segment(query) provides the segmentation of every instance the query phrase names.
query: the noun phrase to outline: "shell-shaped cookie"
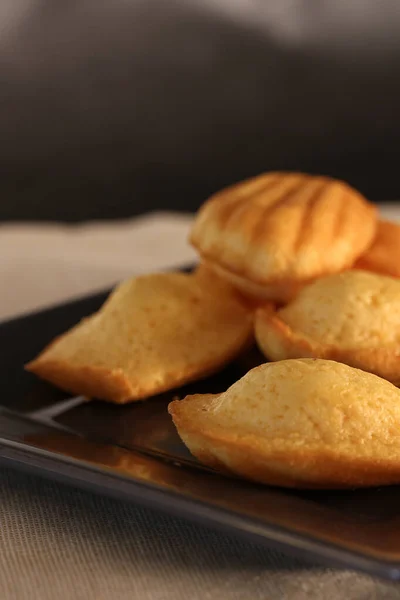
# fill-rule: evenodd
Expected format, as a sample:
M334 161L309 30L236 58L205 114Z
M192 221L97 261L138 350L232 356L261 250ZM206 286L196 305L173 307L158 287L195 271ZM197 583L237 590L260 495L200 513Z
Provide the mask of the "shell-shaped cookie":
M212 467L267 484L305 488L342 488L400 483L400 390L388 382L376 376L334 361L307 359L299 359L261 365L252 370L223 394L187 396L184 400L171 402L169 409L179 434L192 453L202 462Z
M312 176L300 173L271 172L248 180L223 190L211 197L199 211L189 239L204 260L223 276L229 277L240 287L249 283L249 293L269 297L269 292L262 293L262 286L278 285L293 287L327 273L337 272L351 266L354 262L371 243L376 231L376 209L358 192L343 182L320 176Z
M205 376L221 368L249 345L254 338L252 317L249 310L226 284L211 285L200 276L172 272L140 276L124 282L117 287L100 310L55 340L37 357L25 367L42 378L72 393L123 403L146 398Z
M275 310L270 306L256 310L255 323L256 339L261 350L271 360L280 360L288 358L309 357L332 359L372 372L396 384L400 384L400 280L395 278L359 270L350 270L345 272L323 277L301 290L295 299L282 309Z

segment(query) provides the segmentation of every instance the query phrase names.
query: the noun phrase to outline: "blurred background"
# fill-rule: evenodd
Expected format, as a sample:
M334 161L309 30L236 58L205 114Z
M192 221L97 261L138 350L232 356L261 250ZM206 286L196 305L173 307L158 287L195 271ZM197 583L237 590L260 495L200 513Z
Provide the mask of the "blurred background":
M399 200L398 151L400 140L400 6L398 0L363 1L356 0L116 0L0 0L0 220L57 220L72 221L125 217L156 209L194 211L211 192L236 181L269 169L296 169L344 178L374 201Z

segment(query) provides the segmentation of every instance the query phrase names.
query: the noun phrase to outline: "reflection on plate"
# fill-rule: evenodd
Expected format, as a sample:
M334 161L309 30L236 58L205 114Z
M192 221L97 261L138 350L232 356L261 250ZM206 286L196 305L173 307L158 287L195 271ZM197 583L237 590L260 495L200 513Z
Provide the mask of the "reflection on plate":
M53 477L61 477L70 482L149 504L200 521L205 524L222 527L231 532L300 554L394 578L400 578L400 487L344 492L299 492L260 486L220 475L199 465L181 443L167 413L167 404L174 396L222 391L260 361L258 353L247 355L214 377L144 402L118 408L102 403L72 399L22 371L22 365L39 351L47 341L95 310L103 302L105 295L98 295L0 325L0 404L14 412L14 418L0 408L0 459L8 459L12 464L34 469ZM71 433L59 431L60 427L68 429Z

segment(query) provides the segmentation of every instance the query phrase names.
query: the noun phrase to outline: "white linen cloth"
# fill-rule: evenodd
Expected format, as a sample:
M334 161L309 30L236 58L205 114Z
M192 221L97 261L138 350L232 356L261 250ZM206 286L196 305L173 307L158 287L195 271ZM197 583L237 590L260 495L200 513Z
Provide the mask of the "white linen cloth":
M75 225L53 224L0 224L0 279L2 292L0 302L0 319L46 306L106 288L118 281L136 274L172 267L183 266L195 261L195 253L187 242L187 236L192 217L188 215L156 213L126 221L100 222Z
M0 467L0 598L6 600L252 600L337 600L400 599L400 586L346 570L329 569L292 559L285 555L138 506L112 500ZM5 318L106 287L135 273L188 264L196 258L186 241L191 216L167 214L155 214L130 221L70 226L50 225L6 224L0 226L0 278L1 284L0 317ZM400 208L389 206L382 209L384 216L400 219Z

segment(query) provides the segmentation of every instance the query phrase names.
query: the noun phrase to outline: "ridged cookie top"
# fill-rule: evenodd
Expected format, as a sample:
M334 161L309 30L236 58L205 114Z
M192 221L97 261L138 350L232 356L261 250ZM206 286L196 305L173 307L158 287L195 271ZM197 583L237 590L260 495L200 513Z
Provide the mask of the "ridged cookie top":
M372 347L384 348L390 345L396 344L400 353L400 280L390 277L364 271L353 270L324 277L304 288L293 301L277 313L280 319L294 330L310 339L327 345L338 346L343 349L374 348Z
M316 177L299 173L287 173L271 172L254 178L225 189L211 197L199 211L189 239L203 258L241 276L258 283L285 280L307 280L326 273L337 272L351 265L372 242L376 229L376 209L360 194L345 183L324 177Z

